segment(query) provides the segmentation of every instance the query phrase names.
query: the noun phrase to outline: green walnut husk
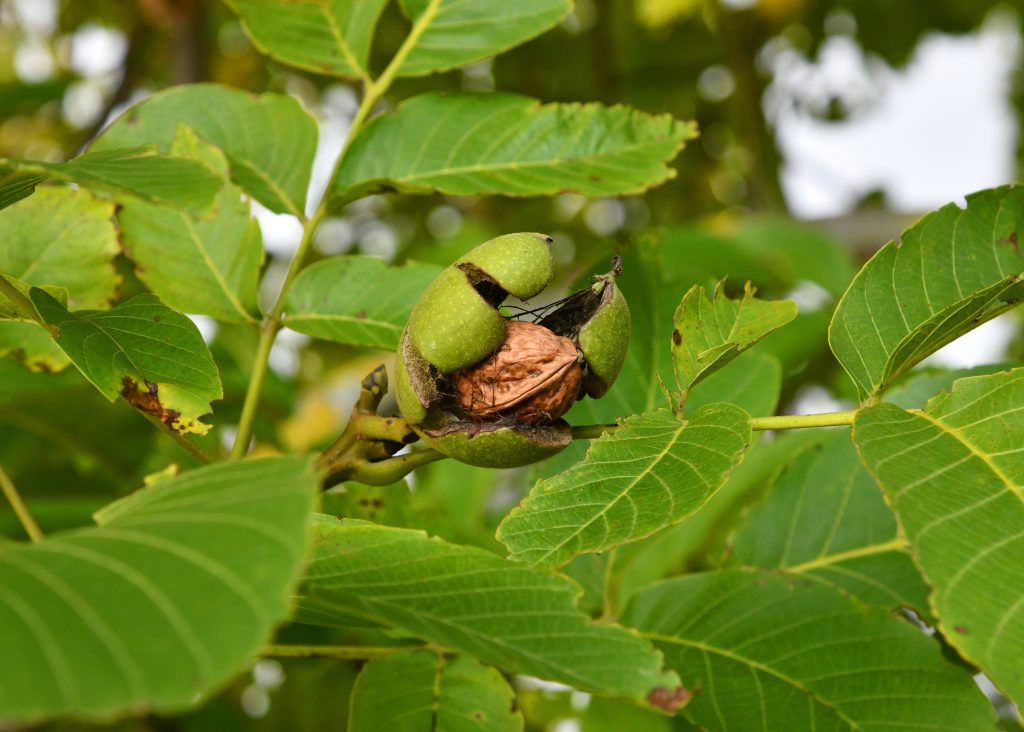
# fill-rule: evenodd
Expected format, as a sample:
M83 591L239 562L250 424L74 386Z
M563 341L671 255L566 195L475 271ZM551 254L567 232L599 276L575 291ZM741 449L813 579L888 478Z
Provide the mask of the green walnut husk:
M471 465L505 468L529 464L553 455L571 442L571 427L561 419L542 425L519 424L510 416L484 420L464 412L454 399L449 376L489 357L505 342L507 318L498 310L509 294L525 301L539 294L553 277L554 269L550 237L535 232L504 235L479 245L441 272L417 301L401 339L396 365L396 397L403 416L429 446L449 456ZM585 368L583 385L577 398L602 396L611 387L625 360L629 334L629 309L614 281L621 269L617 257L612 272L596 278L593 285L572 295L538 322L558 335L570 338L576 345Z

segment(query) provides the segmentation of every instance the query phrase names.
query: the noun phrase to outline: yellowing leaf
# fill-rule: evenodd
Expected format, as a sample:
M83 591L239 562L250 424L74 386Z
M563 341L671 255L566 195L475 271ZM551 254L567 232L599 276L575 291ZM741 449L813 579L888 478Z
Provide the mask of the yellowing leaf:
M196 326L186 317L162 304L155 295L142 294L106 311L82 311L70 313L48 294L37 288L31 291L31 298L44 322L58 327L57 343L86 378L112 402L120 395L133 406L161 420L177 431L204 434L210 429L198 419L211 411L210 402L223 396L217 367Z

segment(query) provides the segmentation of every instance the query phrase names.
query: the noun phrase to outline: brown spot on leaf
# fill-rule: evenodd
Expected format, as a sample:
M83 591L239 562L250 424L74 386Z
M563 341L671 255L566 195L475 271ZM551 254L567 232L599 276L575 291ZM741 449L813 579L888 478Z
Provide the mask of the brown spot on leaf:
M657 687L651 690L647 695L646 699L651 705L659 708L669 713L673 713L690 701L693 695L683 686L678 686L671 690L664 687Z
M366 314L364 310L361 310L356 313L354 317L358 320L363 320L366 318Z
M672 333L672 338L673 342L676 346L680 345L682 340L681 335L678 329L674 329Z
M156 315L152 317L153 321L158 323L162 321L161 316L157 315Z
M997 242L1000 245L1011 246L1018 257L1021 254L1018 235L1015 231L1009 234L1006 238L1002 239Z
M126 376L122 380L121 396L132 406L154 416L162 422L174 428L174 424L180 418L180 411L168 409L160 402L158 386L151 382L145 381L146 391L140 391L135 383L131 378Z
M596 183L601 182L603 181L603 177L599 175L595 174L591 174L589 177L591 181Z
M963 625L954 625L954 631L960 634L965 635L969 633L967 626Z

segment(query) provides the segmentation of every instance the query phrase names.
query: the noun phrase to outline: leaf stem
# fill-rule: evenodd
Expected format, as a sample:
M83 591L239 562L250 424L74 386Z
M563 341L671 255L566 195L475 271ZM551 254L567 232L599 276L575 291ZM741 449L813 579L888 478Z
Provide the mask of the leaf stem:
M367 96L375 96L374 101L387 91L405 60L416 45L423 34L433 20L441 4L441 0L430 0L430 2L416 21L402 44L378 79L367 87Z
M596 425L581 425L572 427L572 439L595 439L607 433L611 433L617 430L618 426L614 424L600 424Z
M853 410L804 415L784 415L765 417L752 417L750 421L751 429L755 431L790 429L798 429L818 427L852 425L859 410Z
M32 542L37 542L43 539L44 535L31 513L18 492L13 482L1 465L0 467L0 487L9 502L26 533Z
M185 435L177 431L154 415L140 410L135 410L144 417L186 451L202 463L209 464L216 462L216 458Z
M376 462L361 462L352 467L347 479L370 485L388 485L403 479L407 474L424 465L446 458L447 456L433 449L422 449Z
M283 284L274 306L260 327L260 335L235 439L229 459L242 459L248 450L263 383L266 377L269 355L277 334L282 326L280 319L289 289L294 279L304 266L316 229L329 212L331 201L330 187L353 140L359 132L380 96L386 91L388 85L381 85L383 78L376 82L365 80L364 95L333 168L328 184L328 188L313 215L303 222L303 233L297 250L291 261Z
M296 252L291 261L275 305L260 327L260 337L253 363L253 368L243 405L235 440L231 452L231 459L239 459L245 455L248 449L262 386L266 376L270 352L277 334L282 326L280 319L291 283L301 270L311 245L316 228L327 213L327 207L322 202L312 217L305 221L301 238Z
M783 415L763 417L752 417L750 421L751 429L757 431L791 429L799 429L834 426L845 426L852 425L860 409L851 410L803 415ZM610 424L582 425L572 427L572 439L593 439L607 433L613 433L618 429L618 425ZM910 413L920 413L920 409L909 409Z
M335 646L313 645L269 645L263 651L262 655L267 656L295 658L328 658L340 660L369 660L400 652L428 648L424 645L398 646Z

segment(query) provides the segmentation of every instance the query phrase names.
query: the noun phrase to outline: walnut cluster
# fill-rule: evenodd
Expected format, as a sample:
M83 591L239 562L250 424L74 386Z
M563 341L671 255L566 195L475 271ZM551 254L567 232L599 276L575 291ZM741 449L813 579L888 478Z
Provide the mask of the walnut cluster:
M546 327L533 323L512 320L508 322L505 341L493 354L473 366L455 372L451 377L459 404L470 417L481 419L510 417L519 423L541 425L553 423L568 411L579 395L583 378L582 355L571 339L557 335Z

